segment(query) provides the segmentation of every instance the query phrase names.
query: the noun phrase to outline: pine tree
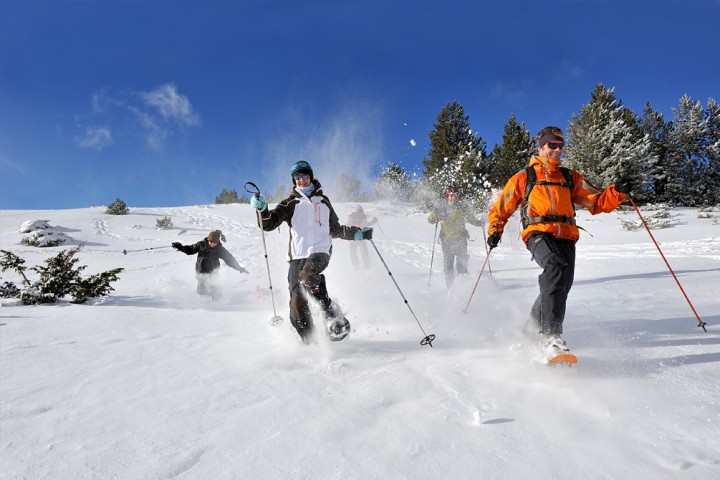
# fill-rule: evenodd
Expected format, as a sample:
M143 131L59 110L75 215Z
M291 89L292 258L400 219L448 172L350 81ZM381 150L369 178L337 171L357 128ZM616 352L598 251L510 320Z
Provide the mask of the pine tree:
M220 194L215 198L215 204L227 204L240 203L236 189L229 190L225 188L223 188Z
M388 200L409 201L412 197L412 187L410 178L402 167L396 163L389 163L384 171L380 175L376 184L375 189L377 198L384 200Z
M650 156L657 159L657 162L647 164L642 167L640 172L648 186L647 191L648 200L655 202L663 202L667 201L666 194L667 172L669 171L668 162L668 155L667 140L670 129L670 124L664 120L662 113L655 111L649 102L647 102L640 123L640 127L643 133L648 136L650 144Z
M673 108L674 117L672 123L672 128L668 136L668 179L666 187L667 199L673 204L685 206L695 206L704 204L703 196L706 192L706 185L702 177L706 160L704 149L706 142L706 128L707 124L704 111L701 102L693 100L685 94L680 100L677 108Z
M0 297L16 297L25 305L30 305L46 303L54 303L66 295L71 295L74 303L85 303L88 298L106 295L114 289L109 284L119 279L119 274L124 268L117 268L93 275L85 279L81 278L81 273L87 266L75 266L79 260L76 256L82 247L82 244L72 249L60 252L55 257L51 257L45 260L45 265L29 268L39 274L39 279L32 283L24 273L27 269L24 265L25 261L8 251L0 250L0 266L3 272L7 270L14 270L22 276L22 289L9 282L5 282L0 288Z
M639 171L656 160L651 155L649 138L643 134L635 115L618 101L614 93L614 89L607 89L600 83L592 93L590 102L582 107L579 115L573 114L566 137L566 145L565 152L567 165L579 171L589 182L597 187L602 188L614 182L618 169L622 176L633 181L637 188L633 192L637 198L641 198L646 187Z
M527 166L529 159L534 153L536 148L535 141L526 128L524 123L518 124L514 114L511 114L510 118L505 126L502 145L495 145L490 158L491 167L488 173L488 179L493 188L502 188L510 177Z
M106 211L107 214L118 215L124 215L129 213L129 209L124 201L119 198L117 198L113 203L107 206Z
M478 205L486 201L491 186L486 180L486 171L488 167L488 156L485 149L485 143L480 137L473 134L469 124L469 117L465 115L463 107L456 101L446 105L437 117L434 130L429 133L430 144L429 157L422 161L425 168L423 172L431 191L430 195L436 198L440 198L448 186L453 185L457 187L462 198L471 203Z
M703 200L705 205L720 205L720 106L712 97L708 101L706 111L706 150L707 159L706 170L703 175L706 185L706 196Z
M343 202L362 201L362 197L360 192L361 186L360 180L356 178L351 178L341 173L336 178L336 183L334 192L334 196L338 202Z

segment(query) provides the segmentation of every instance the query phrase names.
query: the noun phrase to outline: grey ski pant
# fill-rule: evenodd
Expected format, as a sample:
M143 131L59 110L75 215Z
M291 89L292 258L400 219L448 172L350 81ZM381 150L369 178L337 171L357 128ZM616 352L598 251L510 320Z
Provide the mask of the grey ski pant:
M535 233L528 238L527 247L532 254L532 258L543 270L538 279L540 292L531 310L531 317L537 324L539 333L554 334L561 334L563 330L563 323L565 315L567 298L574 280L575 259L576 255L575 242L570 240L560 240L547 233Z
M469 256L467 253L467 239L463 237L451 239L441 238L441 244L443 252L444 268L444 272L448 288L454 283L455 277L455 268L459 274L466 274Z

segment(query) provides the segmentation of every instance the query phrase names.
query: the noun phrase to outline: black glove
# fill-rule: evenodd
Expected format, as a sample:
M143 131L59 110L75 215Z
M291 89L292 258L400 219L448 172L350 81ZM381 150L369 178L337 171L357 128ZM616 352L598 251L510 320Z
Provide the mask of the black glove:
M491 250L498 246L501 236L498 232L495 232L489 236L487 240L487 243Z
M174 242L170 245L175 249L180 250L180 249L182 246L183 245L179 242Z
M633 185L632 181L628 179L624 179L618 175L616 178L614 185L617 192L625 194L629 194L633 189Z
M241 273L249 274L248 270L247 270L244 268L243 267L239 267L237 270Z

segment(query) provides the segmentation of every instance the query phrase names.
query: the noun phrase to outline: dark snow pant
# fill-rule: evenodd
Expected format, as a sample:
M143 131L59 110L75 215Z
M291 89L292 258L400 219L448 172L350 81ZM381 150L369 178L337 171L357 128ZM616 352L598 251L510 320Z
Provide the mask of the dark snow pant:
M545 233L535 233L530 236L527 243L527 247L536 263L543 268L543 272L538 278L540 293L531 310L531 317L536 323L539 333L550 334L561 334L563 330L563 324L566 307L567 297L574 281L575 255L575 242L570 240L562 240Z
M330 255L323 253L311 254L308 258L289 261L288 281L290 294L290 321L304 342L310 342L314 328L313 320L308 301L308 295L314 297L319 303L323 310L331 316L331 300L328 295L325 278L321 272L329 265Z
M441 238L441 245L443 250L444 268L444 272L448 289L454 283L455 277L455 268L459 274L466 274L469 256L467 253L467 239L464 237L451 239Z

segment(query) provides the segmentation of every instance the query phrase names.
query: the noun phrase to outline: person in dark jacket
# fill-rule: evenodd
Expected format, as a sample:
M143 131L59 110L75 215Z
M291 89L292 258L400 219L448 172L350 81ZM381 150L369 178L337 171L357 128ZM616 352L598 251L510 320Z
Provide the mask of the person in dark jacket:
M197 258L195 267L198 283L196 292L200 295L210 295L214 301L219 300L222 295L221 291L215 277L220 265L221 259L230 267L242 273L249 273L245 268L241 267L233 256L221 243L222 232L218 230L214 230L208 234L206 238L192 245L183 245L179 242L172 242L172 247L187 255L193 255L197 254Z
M308 162L300 160L293 165L290 173L293 184L293 189L289 197L283 200L272 210L268 209L266 200L260 194L251 198L251 206L260 212L258 223L266 231L272 231L285 222L289 225L290 233L288 255L289 266L288 279L290 295L290 321L305 344L311 342L314 328L313 320L308 301L308 297L315 299L319 304L325 316L325 325L329 338L333 341L343 340L350 330L349 323L329 297L323 272L329 264L332 248L332 238L340 238L346 240L363 240L372 238L373 228L341 225L328 197L323 194L320 182L314 177L312 168Z

